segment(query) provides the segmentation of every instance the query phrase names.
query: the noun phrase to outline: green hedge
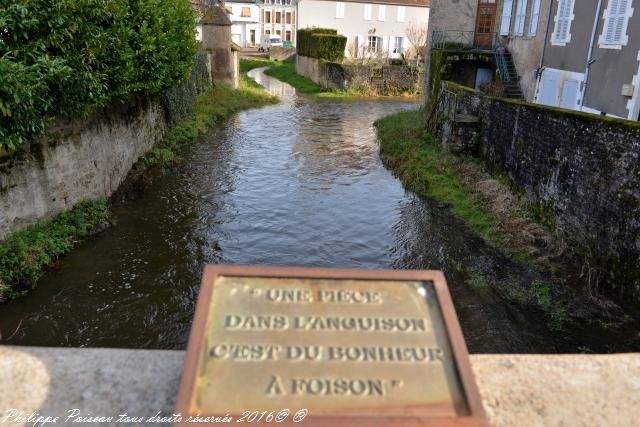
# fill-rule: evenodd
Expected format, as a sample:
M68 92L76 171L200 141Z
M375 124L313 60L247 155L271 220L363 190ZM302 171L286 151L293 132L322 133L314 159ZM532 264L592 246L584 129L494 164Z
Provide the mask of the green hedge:
M197 45L195 38L194 14L189 0L15 0L0 4L0 147L12 148L28 139L43 135L49 120L55 116L71 116L86 115L115 99L123 99L133 93L157 93L180 82L188 76Z
M297 35L297 52L299 55L322 59L329 61L338 61L343 59L347 38L337 34L337 30L321 28L299 29Z

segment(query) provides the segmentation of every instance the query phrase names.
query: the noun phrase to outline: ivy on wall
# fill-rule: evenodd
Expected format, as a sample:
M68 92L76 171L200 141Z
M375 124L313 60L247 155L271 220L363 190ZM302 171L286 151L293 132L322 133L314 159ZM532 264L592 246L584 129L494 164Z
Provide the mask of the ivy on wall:
M45 133L47 123L54 117L67 116L84 116L116 99L124 99L134 93L155 94L180 82L188 76L197 47L195 36L194 13L188 0L41 0L37 1L18 0L0 5L0 148L12 149L27 140L41 136Z

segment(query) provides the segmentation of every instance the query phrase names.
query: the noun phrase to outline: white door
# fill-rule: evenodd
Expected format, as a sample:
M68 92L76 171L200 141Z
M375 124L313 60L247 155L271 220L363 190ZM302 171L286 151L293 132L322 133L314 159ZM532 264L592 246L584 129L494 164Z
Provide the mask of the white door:
M552 70L545 70L542 75L537 98L537 103L550 106L557 106L559 102L557 102L560 80L560 74Z
M475 88L476 90L480 89L480 86L484 83L492 80L493 74L493 73L492 69L486 68L478 68L476 73Z
M573 80L565 80L564 83L559 107L563 108L570 109L576 109L577 97L578 97L580 82Z

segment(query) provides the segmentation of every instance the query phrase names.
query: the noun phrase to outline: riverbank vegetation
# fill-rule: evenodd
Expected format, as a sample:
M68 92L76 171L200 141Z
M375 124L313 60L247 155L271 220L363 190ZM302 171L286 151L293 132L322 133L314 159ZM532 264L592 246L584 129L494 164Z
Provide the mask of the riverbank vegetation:
M193 142L216 124L239 111L251 108L255 108L278 102L277 98L269 94L253 80L243 77L240 83L238 90L225 83L217 83L209 89L198 95L194 104L192 115L173 129L163 140L134 166L134 170L167 165L173 163L177 158L177 150L179 146Z
M241 71L245 74L252 69L263 67L269 67L265 72L266 75L273 77L292 86L296 89L297 93L316 96L324 98L348 98L357 99L370 98L367 95L353 91L334 91L326 89L306 77L299 75L295 69L295 64L282 61L274 61L267 59L261 59L255 58L249 59L241 58Z
M74 117L86 116L115 100L125 100L133 94L158 94L184 80L189 73L197 46L194 23L195 15L188 0L141 0L133 1L117 0L106 2L67 0L53 2L12 2L0 8L4 36L0 36L0 123L0 148L12 149L25 141L44 135L49 122L56 117Z
M78 203L72 210L58 214L55 218L42 224L30 226L23 230L13 234L10 238L0 243L0 301L14 298L24 294L35 285L45 268L54 263L62 256L70 251L90 235L112 224L113 221L108 202L104 199Z
M490 177L475 160L450 154L441 148L440 142L427 132L423 110L414 110L394 114L375 121L383 161L400 179L405 187L420 195L448 205L452 213L466 223L478 234L503 253L519 261L547 269L548 254L542 253L540 246L532 243L552 240L551 234L534 221L505 184ZM561 330L570 319L566 306L568 302L557 299L553 284L535 280L527 289L496 282L482 272L469 270L467 280L469 285L481 291L491 285L506 298L519 304L534 306L546 313L549 327L555 330Z

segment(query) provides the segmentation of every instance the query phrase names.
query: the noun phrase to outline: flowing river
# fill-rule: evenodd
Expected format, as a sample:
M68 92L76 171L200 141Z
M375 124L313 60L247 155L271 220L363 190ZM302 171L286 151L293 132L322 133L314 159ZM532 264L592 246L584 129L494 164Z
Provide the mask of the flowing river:
M491 287L470 286L469 265L507 283L535 281L535 273L499 254L451 214L448 208L405 191L400 182L380 161L373 122L380 117L404 109L419 108L416 102L328 99L300 96L289 86L254 70L250 74L271 92L283 98L280 104L239 113L181 152L182 162L156 181L140 200L114 206L117 225L88 240L41 279L38 287L27 296L0 306L0 328L6 343L24 345L185 349L204 264L211 263L370 268L444 269L467 342L471 352L555 352L572 347L550 331L539 313L503 300Z

